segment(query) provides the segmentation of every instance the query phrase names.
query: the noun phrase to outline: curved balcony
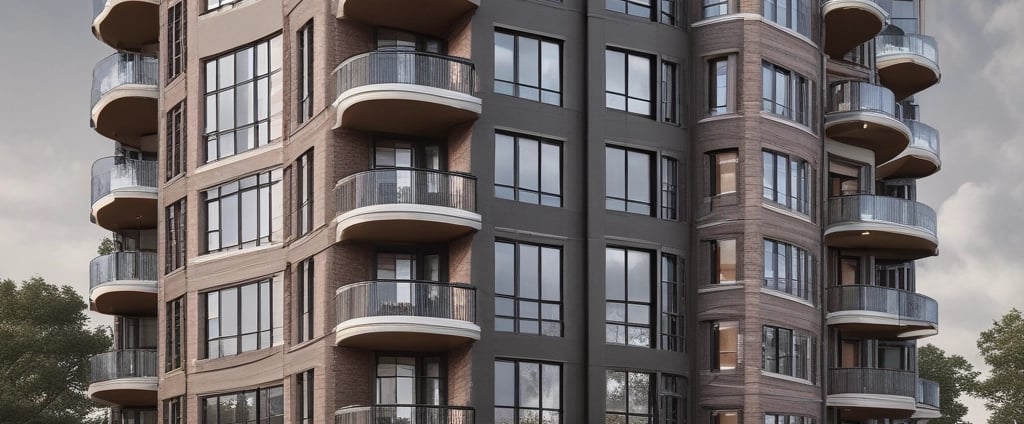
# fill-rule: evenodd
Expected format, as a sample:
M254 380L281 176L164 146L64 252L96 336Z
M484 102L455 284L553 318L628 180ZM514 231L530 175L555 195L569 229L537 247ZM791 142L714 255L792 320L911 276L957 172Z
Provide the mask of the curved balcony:
M137 160L120 157L108 157L97 160L92 167L92 204L91 217L93 222L110 231L132 228L154 228L157 223L157 188L158 180L157 173L158 163L154 161Z
M912 137L910 145L906 150L894 159L879 166L876 171L876 178L880 179L889 178L923 178L938 172L941 167L939 144L939 135L937 130L929 126L916 121L905 121L906 125L911 129Z
M932 37L919 34L908 34L904 35L881 35L876 38L876 62L879 78L882 84L892 90L898 99L902 99L926 89L938 83L941 77L941 73L938 63L938 50L936 40Z
M379 350L408 351L441 351L480 339L480 328L476 323L476 292L473 286L437 282L384 280L351 284L340 287L336 292L336 344Z
M917 382L917 410L911 418L916 419L938 419L942 417L940 409L940 385L936 382L919 378Z
M132 349L107 352L94 356L90 360L91 367L90 374L90 384L88 388L88 395L95 401L102 402L109 405L127 407L136 407L155 406L157 402L158 368L157 351L148 349Z
M872 249L879 251L888 251L889 257L905 259L918 259L936 254L938 245L936 215L933 209L924 204L909 200L891 197L870 195L854 195L829 198L828 203L828 210L825 233L825 242L832 247Z
M338 0L337 13L337 18L351 19L363 22L373 26L395 28L437 36L446 36L463 16L479 7L481 0Z
M418 136L445 136L451 126L477 119L482 111L481 100L475 96L475 65L466 59L422 52L394 51L373 51L347 59L334 70L337 90L335 128L341 127L364 131L395 133Z
M105 58L96 65L93 71L91 122L96 131L102 135L134 148L141 148L140 137L156 133L158 122L157 110L159 93L158 85L159 77L159 64L157 59L135 53L119 52Z
M157 256L155 252L116 252L111 254L97 257L90 262L90 300L94 311L108 315L153 316L157 315Z
M887 88L864 82L851 81L832 84L825 120L826 135L834 140L873 151L876 158L876 164L881 164L894 158L908 147L911 137L910 129L899 119L899 107L893 93Z
M938 306L936 301L926 296L911 292L881 286L861 285L846 285L829 288L827 324L842 327L844 334L851 337L889 339L910 339L930 336L938 333Z
M144 46L158 43L160 26L159 19L159 0L93 0L94 10L94 18L92 24L92 32L97 39L115 49L121 50L140 51Z
M892 0L827 0L822 6L824 21L825 39L824 50L829 56L838 59L855 47L870 40L880 33L889 20L888 10L892 8Z
M422 169L400 168L370 170L351 175L340 180L335 187L337 214L336 241L427 242L446 242L481 228L481 216L475 212L476 177L466 174Z
M458 406L424 405L374 405L372 406L354 406L338 409L335 414L334 424L402 424L406 423L421 424L475 424L475 412L473 408Z
M832 368L828 370L829 380L827 406L839 408L840 419L857 421L872 419L890 418L894 419L909 418L916 410L917 373L912 371L872 368Z

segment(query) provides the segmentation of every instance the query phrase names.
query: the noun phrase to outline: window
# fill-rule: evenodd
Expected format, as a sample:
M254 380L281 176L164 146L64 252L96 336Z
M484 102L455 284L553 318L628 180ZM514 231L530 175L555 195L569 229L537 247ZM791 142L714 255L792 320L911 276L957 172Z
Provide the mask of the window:
M186 101L183 100L170 109L166 115L166 128L167 132L166 143L165 174L165 179L169 180L182 173L186 170L187 135L186 114Z
M678 18L677 0L660 0L660 5L661 5L659 22L668 25L675 25Z
M662 61L660 80L661 94L661 118L664 122L668 123L679 124L678 109L678 91L677 84L678 78L677 71L678 67L675 63Z
M446 403L447 388L446 379L447 372L443 360L436 356L379 356L376 361L375 384L375 403L386 405L442 405ZM417 422L414 418L405 414L412 414L411 409L398 408L395 422Z
M785 415L773 414L764 414L764 424L813 424L814 420L809 417Z
M645 251L608 247L606 251L606 343L645 347L653 347L652 338L652 253Z
M216 358L254 350L267 348L282 343L282 313L282 287L278 277L201 294L201 298L205 301L207 330L206 332L207 358Z
M763 358L762 369L766 371L813 381L813 340L810 336L798 333L790 329L768 326L763 326L763 335L762 346Z
M653 421L654 413L651 382L653 375L648 373L607 370L606 375L606 392L605 423L649 423Z
M657 16L658 21L663 24L674 25L676 21L676 0L606 0L606 9L615 12L628 14L649 19L655 19L655 4L660 6Z
M663 253L661 257L661 263L660 322L660 347L665 350L676 351L683 351L683 334L684 324L682 310L682 284L680 280L682 274L677 256Z
M313 169L314 161L313 150L310 149L297 159L295 166L296 192L296 217L297 235L301 236L311 231L313 224L313 199L314 195L313 182L314 176Z
M653 82L652 78L653 70L651 57L628 52L608 49L606 53L606 107L610 108L648 116L652 115Z
M186 26L187 15L185 9L187 0L182 0L168 7L167 14L167 44L168 66L167 81L169 82L173 80L186 69L186 39L187 35Z
M777 115L784 117L804 125L810 125L809 100L810 96L809 83L805 77L767 62L762 63L762 83L763 95L762 110Z
M221 424L238 423L261 424L267 423L274 424L284 424L284 399L282 386L266 388L207 397L202 400L203 408L203 424Z
M652 159L652 153L625 149L620 147L606 146L606 209L615 210L646 215L651 215L652 211L651 163Z
M740 415L739 411L729 411L717 410L712 412L712 417L711 424L740 424L739 415Z
M206 210L206 253L265 245L278 241L281 222L281 192L280 188L281 170L273 170L250 176L207 190L203 192Z
M806 161L786 155L769 151L763 151L763 197L771 201L806 215L810 213L809 165Z
M243 0L205 0L207 4L206 11L212 11L223 7L232 5Z
M891 25L901 29L904 33L913 34L920 32L920 25L919 21L920 9L919 0L893 0L890 11Z
M163 424L184 424L186 421L184 417L185 403L183 397L177 397L168 399L163 402Z
M679 219L678 210L678 201L679 197L678 188L678 161L672 157L662 156L661 161L661 218L669 220L675 220Z
M556 364L522 361L498 360L495 363L495 424L537 423L560 424L561 384L561 366Z
M687 384L686 379L680 376L676 376L667 374L662 374L658 401L659 407L659 424L681 424L686 422L686 400L685 395Z
M495 241L495 321L496 331L521 333L560 337L562 335L561 310L562 273L560 248L522 243Z
M313 420L314 384L314 379L313 370L309 370L296 375L296 403L297 418L296 422L300 424L311 424Z
M186 199L183 198L167 206L165 210L165 224L166 228L165 249L165 274L175 270L185 266L186 250L186 231L187 227L186 212Z
M730 112L732 105L730 93L730 61L729 57L720 57L709 60L708 65L708 113L712 115L724 114Z
M169 371L183 367L185 352L184 336L185 310L185 297L180 297L167 303L166 308L165 322L166 328L165 335L166 339L165 346L165 371Z
M789 244L769 239L764 239L764 281L765 287L795 296L808 301L813 301L813 258L806 250Z
M769 20L787 28L794 30L803 35L808 36L810 32L810 6L808 0L765 0L763 3L763 16Z
M712 359L711 369L716 370L731 370L736 368L739 362L738 338L739 336L738 331L739 323L735 321L718 321L712 323L712 329L711 342L712 350L711 361Z
M731 284L737 282L737 270L736 239L721 239L708 241L708 247L710 254L711 273L709 281L709 284Z
M495 197L529 203L561 207L561 144L540 138L502 133L495 133Z
M282 97L279 92L282 88L282 36L275 37L224 55L206 62L205 111L205 132L206 148L205 161L209 162L263 146L281 137L281 123Z
M313 107L314 61L313 48L314 44L313 29L313 22L311 21L300 28L297 34L297 64L296 75L298 94L297 92L298 107L297 105L298 122L303 123L313 116Z
M527 34L498 31L495 34L495 76L494 89L495 93L508 95L558 106L561 106L561 42Z
M297 340L299 343L313 339L314 330L313 323L314 292L315 288L314 279L314 261L312 257L299 263L297 268L297 304L296 309L298 317L298 335Z
M711 178L711 195L715 196L737 192L738 153L734 150L725 151L713 152L709 154L710 158Z

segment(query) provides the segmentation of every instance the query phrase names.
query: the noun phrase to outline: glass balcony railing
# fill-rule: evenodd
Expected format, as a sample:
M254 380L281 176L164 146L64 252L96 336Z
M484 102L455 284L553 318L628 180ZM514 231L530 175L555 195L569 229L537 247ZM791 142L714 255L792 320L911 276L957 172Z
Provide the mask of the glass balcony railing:
M140 281L156 281L158 276L157 269L157 254L153 252L116 252L111 254L97 257L90 262L90 289L94 289L98 286L115 281L135 280Z
M157 377L158 373L157 351L152 349L127 349L107 352L94 356L90 359L91 368L90 373L90 383L94 383L112 380L128 378Z
M91 202L94 203L98 200L120 189L143 187L155 189L158 185L158 162L154 161L131 159L119 156L101 158L92 165L92 191Z
M940 152L939 147L939 134L937 130L929 126L917 121L908 120L903 122L911 129L912 137L910 147L921 149L932 153L938 156Z
M345 177L338 182L335 187L337 214L341 214L362 207L389 204L411 204L435 206L459 209L475 213L476 178L467 174L433 170L405 168L389 168L366 171Z
M474 410L468 407L452 406L418 405L375 405L373 406L358 406L342 408L336 411L334 423L339 424L475 424Z
M880 60L886 57L896 55L915 55L937 64L939 59L938 54L938 49L936 40L932 37L920 34L907 34L903 35L880 35L875 39L876 43L876 57Z
M888 314L898 317L902 320L925 322L938 324L938 306L935 300L919 294L887 287L866 285L846 285L829 288L828 293L829 312L854 311L867 311Z
M404 316L447 319L476 323L476 292L473 286L434 282L394 280L365 282L346 285L339 288L336 294L336 315L338 324L357 318L388 316Z
M924 379L918 379L917 384L917 403L931 406L936 408L940 408L940 385L936 382Z
M912 371L875 368L830 368L829 373L829 394L868 394L898 396L902 396L916 398L917 382L917 373Z
M827 113L838 113L855 111L878 112L895 118L900 115L900 109L893 92L887 88L865 82L855 81L845 81L836 83L831 86Z
M933 209L926 205L918 202L894 197L871 195L851 195L830 198L828 202L827 225L870 222L885 224L891 224L914 227L927 233L934 237L937 235L937 226L936 215Z
M336 95L339 96L346 91L363 86L377 84L412 84L453 91L469 95L475 95L476 79L474 64L466 59L424 52L396 51L374 51L355 56L344 61L334 71L336 82Z
M101 97L116 88L127 85L140 85L157 87L159 80L159 63L157 58L129 52L118 52L102 60L93 69L93 81L91 97L91 106L95 106L99 101Z

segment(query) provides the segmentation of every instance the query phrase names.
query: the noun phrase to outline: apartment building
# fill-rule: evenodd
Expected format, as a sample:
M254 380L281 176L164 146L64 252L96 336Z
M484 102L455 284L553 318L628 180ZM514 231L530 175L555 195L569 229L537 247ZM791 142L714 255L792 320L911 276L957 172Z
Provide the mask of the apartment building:
M116 51L94 70L92 127L115 142L114 154L94 165L92 219L113 233L120 250L91 263L92 310L115 316L116 350L94 357L89 396L111 407L111 423L132 423L557 424L566 423L901 423L939 417L938 386L916 376L916 340L938 332L936 302L916 292L913 261L937 254L935 211L915 201L917 180L939 171L938 133L921 122L914 95L939 81L936 42L924 34L920 0L95 0L94 35Z

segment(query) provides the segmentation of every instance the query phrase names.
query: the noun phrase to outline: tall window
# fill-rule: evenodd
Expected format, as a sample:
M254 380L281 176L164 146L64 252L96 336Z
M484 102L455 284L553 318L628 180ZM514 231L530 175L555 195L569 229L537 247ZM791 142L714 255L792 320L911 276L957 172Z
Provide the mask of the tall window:
M605 423L649 423L653 421L654 415L654 401L652 394L652 383L653 375L647 373L607 370L606 375L606 392Z
M167 132L166 143L165 174L165 179L168 180L184 172L186 168L187 136L186 113L186 101L183 100L171 108L166 115L166 128Z
M763 5L763 15L766 19L793 30L803 35L808 36L810 32L810 5L808 0L764 0Z
M502 133L495 133L495 197L536 204L561 207L561 144L535 137Z
M203 410L202 424L230 424L237 423L260 424L276 424L284 422L284 405L283 386L273 387L207 397L202 400Z
M168 54L167 62L168 66L167 81L169 82L173 80L186 69L185 63L186 59L186 14L185 7L188 0L182 0L167 8L167 56Z
M739 333L738 334L739 323L735 321L717 321L712 323L711 334L711 345L712 349L711 356L711 369L716 370L731 370L736 368L740 359L738 347Z
M165 332L165 371L169 371L183 367L185 352L184 336L185 320L185 297L180 297L167 303L166 308L165 323L166 327Z
M314 292L315 288L314 279L314 261L312 257L299 263L297 269L297 298L296 313L298 320L298 335L297 340L299 343L313 339L313 318Z
M296 77L298 90L297 95L298 104L297 109L297 118L299 123L304 122L313 116L313 107L312 102L313 98L314 70L314 61L313 48L314 44L313 27L313 21L310 21L300 28L297 34L297 62Z
M679 18L679 10L677 4L677 0L660 0L660 6L661 4L659 22L668 25L676 25L677 21Z
M165 247L165 274L185 266L186 250L186 231L187 227L186 214L186 199L183 198L165 207L165 224L166 228Z
M559 106L561 105L561 42L529 34L495 31L495 76L494 87L495 93L516 96L521 98Z
M808 335L797 333L790 329L768 326L763 326L762 350L763 354L762 369L766 371L813 381L813 339Z
M313 370L309 370L296 375L296 422L300 424L310 424L313 422L314 382L314 377Z
M721 239L708 241L710 256L711 274L709 280L709 284L729 284L737 282L737 266L736 243L736 239Z
M765 287L795 296L809 301L813 300L813 258L806 250L789 244L769 239L764 239L764 281Z
M678 109L678 90L677 86L678 76L677 71L678 67L675 63L664 61L661 62L660 84L661 92L661 118L664 122L676 124L679 124Z
M679 201L678 184L679 173L678 168L678 161L672 157L662 156L661 159L661 218L671 220L675 220L679 219L678 208Z
M282 89L282 36L272 38L210 60L206 62L205 115L206 162L213 161L265 145L281 136L281 124L282 96L275 94Z
M377 356L375 379L375 403L386 405L442 405L446 403L447 387L446 378L447 372L443 359L436 356ZM410 413L410 411L399 408L397 412L400 416L397 422L416 422L410 417L401 415Z
M610 146L606 146L606 209L615 210L646 215L651 215L653 211L652 204L651 169L652 165L652 153Z
M612 11L645 18L653 20L656 19L661 23L670 25L674 25L677 19L676 0L606 0L606 9ZM655 8L656 4L658 7L656 12Z
M495 241L495 321L496 331L524 333L560 337L562 333L561 294L562 282L561 252L560 248L522 243Z
M706 18L723 15L729 13L729 0L702 0L703 17Z
M686 399L685 395L687 386L686 379L680 376L666 374L662 374L661 378L658 402L659 406L659 424L680 424L686 422Z
M561 365L555 364L523 361L495 360L495 419L494 424L538 423L553 424L561 424Z
M809 165L806 161L779 153L768 151L763 151L763 197L773 202L783 205L805 215L810 213Z
M606 53L606 107L648 116L652 116L653 84L653 61L651 57L630 52L608 49Z
M206 341L208 358L216 358L254 350L266 348L283 343L282 330L283 317L281 281L277 278L273 278L205 293L201 295L206 307Z
M314 192L313 185L314 171L313 149L310 149L298 158L295 165L296 193L296 217L297 235L301 236L309 232L313 226L313 200Z
M212 252L245 248L269 244L278 240L281 223L281 193L280 186L281 170L272 170L238 180L207 190L203 192L206 209L206 252Z
M665 350L678 351L683 351L683 332L684 324L682 310L682 291L681 273L678 256L662 253L661 258L660 282L661 286L660 299L660 347Z
M708 61L708 112L712 115L724 114L730 112L731 105L730 96L730 62L728 57L717 57Z
M184 417L185 407L184 397L180 396L163 401L163 424L183 424L186 422Z
M784 117L804 125L810 125L809 99L810 95L809 82L805 77L767 62L763 62L762 69L762 79L763 99L762 110L771 113Z
M813 418L800 416L773 414L764 414L764 424L813 424L814 422Z
M608 247L606 251L606 343L645 347L653 347L652 338L652 253L645 251Z
M711 183L710 195L715 196L737 192L738 153L734 150L727 150L710 153Z

